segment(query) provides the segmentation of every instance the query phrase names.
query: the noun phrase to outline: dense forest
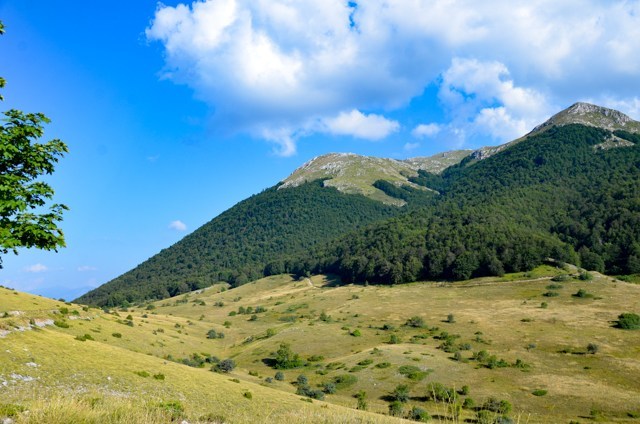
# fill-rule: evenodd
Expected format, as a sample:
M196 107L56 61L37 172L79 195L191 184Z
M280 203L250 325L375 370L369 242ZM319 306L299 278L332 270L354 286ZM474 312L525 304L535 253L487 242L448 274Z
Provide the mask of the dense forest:
M208 286L219 281L226 281L234 285L240 285L268 274L283 273L290 264L279 259L300 254L341 235L375 221L379 221L397 214L402 210L361 196L344 194L333 188L323 187L320 180L297 187L279 190L274 186L239 203L169 248L163 250L134 269L78 298L79 302L104 306L113 306L148 299L161 299Z
M482 161L466 160L448 169L440 176L419 177L412 180L438 190L442 194L427 206L339 239L299 259L289 271L296 273L334 272L346 281L393 284L425 279L459 279L531 269L548 258L579 264L589 269L614 274L640 273L640 146L604 149L598 146L612 136L607 130L579 125L569 125L550 129ZM617 131L616 136L636 143L640 141L637 135Z
M109 306L146 299L159 299L224 281L236 286L265 275L284 273L307 275L314 273L336 273L346 282L394 284L426 279L457 280L531 269L549 258L581 265L587 269L616 274L640 273L640 136L617 130L615 136L635 144L610 149L611 131L575 124L548 129L481 161L470 157L436 175L421 171L409 180L425 189L397 186L381 180L374 185L389 195L408 202L404 208L387 206L361 196L344 194L317 181L295 188L279 190L273 187L238 204L171 247L166 249L131 271L81 297L80 302Z

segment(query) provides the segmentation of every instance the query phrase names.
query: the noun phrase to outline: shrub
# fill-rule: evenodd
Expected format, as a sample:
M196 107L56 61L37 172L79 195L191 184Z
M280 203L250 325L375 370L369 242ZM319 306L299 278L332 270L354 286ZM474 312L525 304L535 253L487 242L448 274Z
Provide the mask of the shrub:
M77 336L76 335L75 340L81 341L83 342L87 340L92 340L93 342L94 338L89 334L85 334L81 336Z
M391 397L396 401L404 403L408 402L409 398L409 387L406 385L402 384L397 386L396 387L391 394Z
M337 390L335 383L331 382L325 382L327 383L323 383L322 387L324 392L327 394L335 394Z
M266 331L266 337L269 338L275 336L277 333L276 329L272 328L268 328Z
M589 281L593 279L593 275L591 273L587 272L581 272L579 276L579 279L583 281Z
M379 368L381 369L388 368L392 365L388 362L382 362L375 365L375 368Z
M390 344L399 344L400 342L400 338L395 334L391 334L390 338L388 342Z
M367 366L372 364L373 362L373 360L371 359L366 359L359 362L358 361L358 365L363 366Z
M427 411L419 407L413 407L409 413L409 414L408 418L415 421L422 422L427 422L431 420L431 417Z
M243 397L245 397L247 399L252 400L252 393L249 391L243 393Z
M359 329L356 329L350 333L352 335L350 336L356 337L360 337L361 335L361 333Z
M218 363L213 367L215 371L223 373L228 373L234 370L236 366L235 361L232 359L224 359Z
M548 297L555 297L559 296L559 292L549 291L544 293L543 292L543 296Z
M418 316L414 316L410 318L409 318L406 323L405 325L410 327L419 328L423 328L425 325L424 320L422 317Z
M54 325L60 328L69 328L69 325L66 321L62 320L54 320Z
M590 343L587 345L587 352L590 354L595 354L598 352L599 348L598 344Z
M151 374L146 371L134 371L134 375L135 374L141 377L146 378L150 376L150 375Z
M512 406L509 401L503 400L497 400L496 398L490 397L485 402L482 407L483 409L501 414L507 414L511 412Z
M153 377L154 379L159 380L165 380L165 375L161 373L157 373L159 374L154 374Z
M311 356L310 356L306 359L310 362L318 362L324 360L324 356L320 355L313 355Z
M446 322L451 323L456 323L455 318L453 314L448 314L446 321Z
M275 373L274 378L279 381L283 381L285 378L284 373L283 373L280 371L279 371Z
M17 417L20 413L25 411L27 409L21 405L11 404L0 404L0 417L4 417L9 418ZM5 420L2 422L13 422L13 420Z
M475 403L473 399L469 397L466 397L463 402L462 407L466 409L472 409L475 407Z
M534 396L538 396L539 397L544 396L548 393L547 390L541 389L537 389L532 392L532 393Z
M122 334L117 332L113 332L115 333L112 333L112 337L117 338L122 338Z
M219 339L224 338L224 333L220 332L218 332L214 329L212 329L207 332L207 339Z
M389 404L389 415L398 417L403 415L404 410L404 406L402 402L396 401L394 401Z
M399 373L410 379L410 380L419 381L423 380L427 375L428 373L415 366L409 365L403 365L398 368Z
M343 374L335 377L334 377L333 381L336 387L336 389L340 390L348 387L356 383L358 380L356 376L349 374Z
M617 327L622 329L631 330L640 329L640 316L634 313L623 313L618 316Z
M367 410L368 408L368 404L366 400L367 395L365 391L361 390L355 395L355 396L357 400L357 404L356 409L361 410Z
M566 274L559 274L561 275L554 276L551 280L555 282L563 282L567 281L571 278L570 275Z
M449 388L440 383L436 382L431 382L427 387L427 398L436 401L441 401L449 403L456 401L459 398L456 392L453 388Z
M466 396L470 393L470 389L468 385L465 385L457 392L461 395Z
M169 414L172 421L175 421L181 418L184 414L184 407L180 401L175 400L171 401L164 402L159 404L159 408L165 410Z
M297 380L296 380L298 385L308 385L308 379L304 374L300 374L297 378Z
M546 302L542 302L540 306L543 310L544 309L548 308L548 303Z
M275 366L276 369L291 369L300 367L304 364L302 360L297 353L294 353L291 349L290 345L286 343L281 343L277 352L276 351Z
M582 298L592 298L593 296L593 295L588 293L587 291L583 289L579 289L577 292L572 295L573 297Z

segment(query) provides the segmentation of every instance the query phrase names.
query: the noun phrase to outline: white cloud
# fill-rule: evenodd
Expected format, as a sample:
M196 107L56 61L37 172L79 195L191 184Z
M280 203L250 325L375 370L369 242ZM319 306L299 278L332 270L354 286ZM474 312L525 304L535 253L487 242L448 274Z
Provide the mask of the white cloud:
M162 77L187 85L215 110L215 124L220 130L246 132L275 143L279 154L293 155L298 138L324 129L316 123L330 122L348 111L385 111L405 107L441 74L455 88L448 99L442 94L447 107L462 106L467 118L478 118L474 131L486 131L501 139L529 126L549 104L568 105L581 98L602 98L606 93L612 102L629 101L628 93L640 92L640 28L640 0L584 0L511 2L506 0L473 1L469 0L369 0L352 7L345 0L204 0L172 7L160 4L146 33L147 39L164 45L166 65ZM454 62L455 57L474 58L478 67L469 62ZM484 97L483 102L468 102L473 93ZM507 129L498 131L498 126L505 124Z
M168 228L174 230L182 232L187 230L187 228L186 224L179 220L174 220L176 221L172 221L168 226Z
M48 271L48 267L42 264L38 263L33 265L25 267L24 270L26 272L33 273L37 273L44 272Z
M442 126L438 124L434 123L427 124L420 124L415 127L412 131L412 135L417 138L431 137L436 135L442 130Z
M487 136L499 142L509 141L523 135L552 114L555 109L550 103L546 96L534 89L516 86L506 66L502 63L495 61L484 62L473 59L454 58L449 68L443 73L439 93L439 97L450 116L451 122L448 127L458 129L457 137L464 142L466 137L473 135Z
M80 272L96 271L98 269L95 267L87 265L84 265L77 268L77 271Z
M339 135L348 135L359 138L370 140L380 140L399 129L399 124L397 121L389 120L380 115L372 114L366 115L355 109L349 112L342 112L337 117L324 119L324 124L329 133Z

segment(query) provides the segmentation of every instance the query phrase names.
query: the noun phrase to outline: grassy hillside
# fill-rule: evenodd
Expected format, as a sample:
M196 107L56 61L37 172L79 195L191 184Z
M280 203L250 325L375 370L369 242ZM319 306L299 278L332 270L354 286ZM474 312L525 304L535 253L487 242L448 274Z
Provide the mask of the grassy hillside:
M117 316L94 309L86 311L75 305L69 305L0 288L0 316L10 315L0 319L0 328L11 331L0 339L3 353L0 357L0 419L10 417L17 423L64 423L77 422L106 423L163 423L187 419L190 423L319 422L399 422L399 420L316 401L309 403L294 394L248 379L245 372L221 374L204 369L190 367L147 354L147 340L141 335L166 329L167 333L177 324L186 322L184 318L154 316L144 321L135 313L137 325L133 327L117 323ZM68 323L68 329L52 325L25 330L29 323L49 319ZM204 350L180 331L178 339L193 349ZM77 336L89 334L91 338L81 342ZM122 338L114 337L115 329L122 333ZM175 347L166 349L178 354L179 349Z
M0 320L0 328L10 331L0 341L7 354L0 358L0 383L7 382L2 403L17 404L49 414L79 413L101 415L104 422L121 408L125 414L147 414L149 422L164 422L172 401L179 401L190 421L222 413L227 422L267 421L272 422L384 422L398 386L406 385L408 401L400 404L404 418L421 409L441 423L485 419L483 409L506 401L512 408L506 415L516 422L538 423L595 420L602 422L631 422L640 412L640 384L635 376L640 368L640 332L614 328L620 313L640 311L640 286L592 273L590 280L575 269L544 266L529 272L455 283L419 283L396 286L346 286L334 278L319 276L297 281L287 276L273 276L226 291L217 286L143 306L107 312L0 290L0 316L8 315ZM293 369L277 369L278 352L285 343L302 361ZM324 390L326 403L314 400L311 404L301 401L299 375L305 375L310 392ZM62 321L39 330L15 331L36 318ZM231 358L238 366L229 374L208 371L217 361ZM368 412L382 415L359 415L357 394L363 392ZM446 388L460 392L455 399L433 400L434 393L446 393ZM35 402L35 392L52 402ZM143 392L145 403L132 404ZM465 405L456 415L454 404Z

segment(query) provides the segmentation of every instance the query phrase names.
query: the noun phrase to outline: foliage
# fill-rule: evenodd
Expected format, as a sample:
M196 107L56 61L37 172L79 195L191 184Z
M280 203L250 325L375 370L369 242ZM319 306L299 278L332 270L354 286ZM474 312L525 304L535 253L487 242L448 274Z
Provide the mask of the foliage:
M402 384L397 386L396 387L391 394L391 397L396 401L404 403L408 402L409 398L409 388L406 384Z
M633 313L623 313L618 316L617 327L623 329L629 330L633 330L640 329L640 315Z
M407 320L406 325L410 327L419 328L423 328L425 325L424 319L422 317L418 316L413 316Z
M44 125L51 121L42 113L27 113L12 109L3 113L5 117L0 127L0 255L10 252L17 253L20 247L54 250L65 246L64 234L58 226L67 207L62 204L47 204L53 199L54 191L50 185L42 181L40 177L54 173L54 165L69 151L66 144L57 139L42 143L37 142L44 134ZM0 88L4 87L6 81L0 77ZM0 35L5 31L0 23Z
M422 422L427 422L431 420L431 417L429 413L425 410L419 407L414 407L410 410L408 418L415 421Z
M231 359L224 359L217 364L215 365L215 369L217 372L228 373L234 370L236 366L235 360Z
M276 353L275 362L275 369L291 369L300 367L304 365L304 361L300 358L299 354L293 352L289 344L285 343L281 343Z

